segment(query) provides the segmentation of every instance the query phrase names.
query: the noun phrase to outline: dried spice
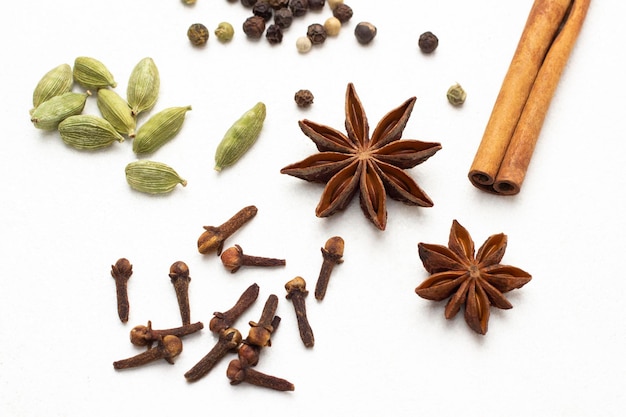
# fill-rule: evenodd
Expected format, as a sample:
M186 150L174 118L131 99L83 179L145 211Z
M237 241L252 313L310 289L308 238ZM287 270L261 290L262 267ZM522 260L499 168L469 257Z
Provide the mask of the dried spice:
M176 295L182 322L183 325L188 325L191 323L190 316L190 306L189 302L188 289L191 279L189 275L189 269L186 263L178 261L172 264L170 268L169 276L175 290Z
M151 349L153 343L157 342L167 335L172 335L181 338L188 335L193 334L205 328L202 322L198 322L181 326L176 328L162 329L157 330L153 329L151 321L148 321L147 325L136 325L130 332L130 340L133 345L138 346L146 346Z
M312 43L310 39L306 36L302 36L297 38L296 43L296 48L299 53L306 53L310 51L312 47Z
M245 7L253 7L257 2L257 0L240 0L241 4Z
M259 102L243 114L227 131L217 147L215 155L215 164L214 169L220 171L224 168L234 164L249 150L259 137L266 115L266 107L263 102Z
M196 23L191 25L188 29L187 34L189 41L195 46L203 46L207 43L209 36L209 32L206 26L200 23Z
M323 25L315 23L308 26L307 31L307 36L311 41L312 44L315 45L323 44L327 38L327 34L325 29Z
M244 254L242 249L238 244L225 250L221 255L221 260L225 268L232 273L236 272L243 266L271 267L276 266L284 266L287 262L283 259L271 258L255 256Z
M251 16L244 21L243 26L243 30L247 37L252 39L256 39L261 38L265 30L265 19L259 16Z
M218 40L222 42L228 42L232 40L234 36L234 28L230 23L226 22L220 22L214 32Z
M440 301L450 297L445 309L445 318L450 319L456 315L464 303L465 319L470 328L480 334L486 334L490 312L490 305L502 309L509 309L513 307L502 293L520 288L531 280L531 275L516 267L500 264L507 246L507 236L502 233L490 236L475 254L474 242L466 229L454 220L451 227L448 246L422 243L418 244L419 255L426 270L432 275L416 288L415 292L421 297L429 300Z
M190 106L183 106L179 107L172 107L165 109L150 117L137 131L133 144L133 151L137 154L147 154L152 153L174 138L180 131L184 122L186 113L193 108Z
M289 8L285 7L280 9L279 9L274 12L274 23L279 27L284 30L290 27L293 21L293 13Z
M267 0L269 4L273 9L278 10L289 7L288 6L289 0Z
M273 8L265 1L260 1L256 3L255 3L252 9L253 14L260 17L264 18L265 22L271 19L273 15Z
M221 359L230 351L235 351L242 341L242 334L236 329L232 328L228 328L219 332L219 339L215 346L195 365L188 371L184 375L187 381L192 382L196 381L208 374Z
M320 10L324 7L325 3L325 0L308 0L308 8L311 10Z
M104 119L105 119L121 134L126 135L132 138L135 134L136 120L129 105L119 94L112 90L106 89L99 89L97 96L97 106Z
M456 83L455 85L451 86L448 90L446 94L447 100L448 98L449 103L455 106L461 106L465 102L467 95L465 91L460 84Z
M367 117L353 85L349 83L346 92L346 124L347 135L329 127L307 120L299 121L300 128L316 145L320 152L301 161L282 168L281 173L290 175L309 181L327 183L315 212L318 217L326 217L346 208L357 192L360 193L360 203L365 216L379 229L384 230L387 222L386 195L405 204L427 207L433 206L432 201L420 187L402 170L413 167L425 161L441 149L441 144L410 140L399 140L409 118L415 102L415 97L408 99L399 107L388 113L379 123L370 138Z
M75 59L73 71L73 76L75 81L82 86L86 88L95 90L103 88L111 87L115 88L117 85L112 74L102 62L94 58L81 56Z
M224 312L214 312L214 316L209 323L209 328L211 332L218 333L232 326L237 319L256 301L259 291L259 287L255 282L245 290L232 308Z
M221 253L225 240L237 231L246 223L256 216L258 209L252 205L243 208L221 225L217 227L213 226L202 226L205 230L199 238L197 243L198 251L202 254L206 254L214 250L216 250L218 257Z
M432 32L428 31L420 35L418 42L418 45L421 51L428 54L433 52L437 48L438 44L438 38Z
M267 28L266 33L266 38L270 44L277 44L282 42L283 37L283 33L282 28L275 24L272 24Z
M160 86L160 78L158 69L153 59L148 56L139 61L133 69L130 76L127 88L127 100L130 107L132 115L136 116L137 114L150 109L155 105L158 97Z
M173 359L181 353L183 348L182 341L178 337L171 335L167 335L160 340L155 348L149 349L133 357L126 359L114 362L113 365L115 369L126 369L141 366L157 360L163 359L172 364L174 363Z
M323 258L323 262L320 271L316 285L315 292L315 298L320 301L325 297L331 274L335 265L343 263L343 256L345 243L342 237L335 236L330 238L326 241L325 245L321 250Z
M308 320L306 310L305 298L308 294L308 290L306 290L306 282L303 278L298 276L286 283L285 288L287 292L286 298L292 301L295 310L300 336L302 341L306 347L314 347L314 335Z
M162 194L170 192L179 184L185 187L187 183L174 169L164 163L147 160L140 160L129 163L125 169L127 182L133 189L150 194Z
M290 0L288 6L289 8L292 12L294 17L299 17L303 16L307 13L308 9L308 0Z
M53 97L66 93L71 91L73 80L72 70L69 64L62 64L47 72L40 80L34 90L32 99L33 107L32 113L37 106Z
M332 36L330 37L337 36L339 33L342 25L341 23L337 18L333 16L334 17L329 17L324 23L324 27L328 36Z
M268 388L279 391L294 391L294 384L284 379L268 375L255 370L238 359L234 359L229 364L227 371L227 376L231 381L232 386L244 382L261 387Z
M327 2L331 10L334 10L339 4L343 4L344 2L344 0L328 0L328 2Z
M305 89L301 89L296 92L294 96L294 99L298 107L308 107L313 103L314 97L310 90Z
M351 7L343 3L339 3L341 4L337 4L333 10L333 16L339 20L342 24L347 22L351 19L353 15L353 11Z
M107 121L100 117L92 115L75 115L67 118L59 124L58 130L64 143L77 149L84 150L97 150L111 146L115 142L124 142L124 137L118 133L112 125Z
M53 97L37 106L31 114L31 121L36 128L44 130L52 130L57 129L60 123L67 118L74 115L80 114L83 110L85 106L87 97L92 94L88 91L85 93L79 93L69 92Z
M111 266L111 275L115 281L116 289L117 309L120 320L124 323L128 322L129 314L129 302L127 290L127 284L132 274L132 264L125 258L119 258L115 264Z
M359 22L355 28L354 34L358 42L362 44L369 44L373 40L377 33L377 28L372 24L368 22Z

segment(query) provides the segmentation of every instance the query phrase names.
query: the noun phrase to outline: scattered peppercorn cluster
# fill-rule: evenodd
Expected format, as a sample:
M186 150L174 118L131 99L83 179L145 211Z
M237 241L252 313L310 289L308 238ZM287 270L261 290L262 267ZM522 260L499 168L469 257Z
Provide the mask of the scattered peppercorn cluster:
M324 8L327 0L239 0L244 7L251 9L252 13L242 24L242 30L249 39L259 39L264 36L271 45L282 43L284 33L292 24L294 18L300 18L306 15L309 10L319 11ZM332 12L332 16L327 18L324 23L313 23L308 26L306 34L296 39L296 49L301 53L309 52L313 46L323 44L329 36L333 37L338 35L343 24L347 23L353 16L353 9L341 0L328 0L328 4ZM188 37L191 43L196 46L202 46L207 43L209 36L209 30L202 23L195 23L188 28ZM376 26L368 22L359 22L355 28L354 34L360 44L369 44L377 34ZM223 21L219 26L227 26L227 30L219 27L215 31L216 36L222 41L229 41L233 36L233 26ZM235 2L238 0L226 0L230 2Z
M243 382L279 391L293 391L296 387L289 381L260 372L255 369L263 348L271 345L271 337L282 320L276 313L279 298L274 294L269 295L258 322L249 321L250 329L247 337L243 339L241 333L233 326L238 318L256 301L260 288L255 282L243 292L233 307L224 312L215 312L208 329L219 338L214 347L190 369L184 375L188 382L197 381L209 373L229 352L236 353L238 357L229 362L226 373L233 386ZM181 327L159 330L152 329L152 323L135 326L130 333L131 343L137 346L148 346L146 350L135 356L113 362L113 367L118 370L137 367L162 359L172 364L183 349L182 337L201 331L204 327L202 322L192 323L188 293L191 280L187 264L179 260L171 265L169 275L175 291L182 323ZM222 252L225 240L255 216L257 212L256 206L246 206L220 226L204 226L205 230L198 239L198 250L202 255L216 251L226 269L234 273L242 266L285 266L285 259L265 258L244 255L238 244ZM285 284L286 297L294 306L300 336L304 345L309 348L314 346L314 336L306 314L305 298L308 293L305 280L301 277L296 277ZM329 239L322 249L323 260L315 291L315 298L321 301L324 297L334 265L342 262L344 243L342 238L336 236ZM133 272L131 263L125 258L120 258L111 268L111 275L115 280L119 320L126 324L129 315L128 282Z

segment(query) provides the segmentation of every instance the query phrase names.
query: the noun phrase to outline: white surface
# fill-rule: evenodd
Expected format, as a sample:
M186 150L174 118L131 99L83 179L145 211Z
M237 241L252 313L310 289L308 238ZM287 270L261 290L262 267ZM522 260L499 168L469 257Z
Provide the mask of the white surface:
M220 411L242 415L307 416L321 415L618 416L626 405L626 313L622 304L626 285L623 270L626 194L623 81L624 1L594 1L555 96L521 194L511 198L488 195L472 187L466 176L532 1L353 1L354 17L338 36L306 55L297 54L294 43L310 23L325 21L330 9L296 19L279 46L247 40L239 27L250 11L224 0L201 0L192 8L176 0L41 1L7 3L0 19L0 35L3 40L0 170L4 185L0 250L3 274L0 283L0 416L11 416L212 415ZM151 156L176 168L189 184L162 198L132 192L124 180L124 166L135 158L129 141L93 154L71 150L57 136L34 129L28 118L33 88L46 71L83 54L102 60L116 77L122 95L133 66L146 55L155 59L161 74L161 93L153 113L168 106L193 105L180 136ZM403 137L442 142L443 150L409 173L435 201L434 208L414 208L390 200L387 231L377 231L363 216L356 200L346 211L324 220L313 215L323 188L279 173L280 168L316 152L313 143L300 132L296 120L307 118L342 130L345 86L354 81L373 128L381 116L414 94L418 100ZM179 322L178 306L167 274L171 264L179 259L190 265L192 319L208 324L213 312L228 309L251 282L260 284L259 300L236 325L246 335L249 320L257 320L267 295L277 293L282 324L257 368L294 382L294 393L278 393L245 385L229 386L225 360L201 381L189 385L182 375L216 343L208 329L185 340L184 351L173 366L164 363L117 373L110 363L140 352L127 341L130 327L152 320L156 328L175 327ZM513 310L493 310L487 336L474 335L460 316L450 322L443 319L444 304L422 300L413 290L427 275L416 252L418 241L445 244L453 218L466 226L479 246L490 234L504 232L510 239L503 262L528 270L534 279L521 290L508 293ZM270 270L244 269L232 276L214 255L202 257L195 249L203 225L217 225L248 203L259 207L258 216L226 244L240 243L247 253L287 258L287 267ZM325 301L308 298L309 318L316 336L316 347L307 351L299 340L292 304L284 299L283 283L300 274L313 290L321 262L320 247L333 234L346 240L345 263L335 269ZM218 173L213 170L213 151L229 125L258 100L267 103L268 117L259 141L236 166ZM126 326L117 319L110 265L125 256L135 265L129 285L130 321ZM186 37L187 27L196 21L206 24L212 34L206 49L192 48ZM370 21L378 27L378 36L370 46L360 47L352 33L358 21ZM429 29L441 38L437 53L427 57L417 50L418 35ZM469 96L463 108L452 108L445 99L446 89L458 81ZM211 32L224 19L237 28L232 44L220 44ZM315 104L304 112L293 104L293 94L302 87L314 92ZM84 112L98 114L93 99Z

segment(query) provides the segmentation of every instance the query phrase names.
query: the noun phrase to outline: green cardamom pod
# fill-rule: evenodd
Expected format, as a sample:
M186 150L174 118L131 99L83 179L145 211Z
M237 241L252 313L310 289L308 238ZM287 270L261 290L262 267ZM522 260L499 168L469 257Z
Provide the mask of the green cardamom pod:
M101 113L103 118L110 122L117 131L122 134L134 138L136 125L136 120L133 116L130 107L126 101L118 94L115 91L107 89L99 89L97 96L97 105Z
M217 147L215 155L215 170L220 171L224 167L231 166L240 159L243 155L256 141L262 128L266 115L266 107L264 103L260 102L245 113L230 127Z
M55 96L57 96L71 91L73 82L72 69L68 64L61 64L45 74L38 83L33 94L33 110L31 110L31 114L37 106Z
M79 93L69 92L53 97L37 106L31 114L31 121L36 128L47 130L56 130L60 122L70 116L79 114L83 111L87 97L92 94L88 91L85 93Z
M146 57L141 60L134 68L131 74L127 88L127 99L133 115L136 115L143 111L147 110L153 107L157 100L160 87L160 79L158 70L152 58Z
M147 160L138 160L128 164L125 169L127 182L135 190L151 194L162 194L170 192L180 183L184 188L187 184L187 181L181 178L177 172L172 168L164 163Z
M137 154L145 154L154 152L174 137L180 130L184 121L186 112L192 109L190 105L185 107L173 107L165 109L154 115L143 124L139 128L133 141L133 151Z
M115 141L124 142L124 137L118 133L110 123L103 118L93 115L75 115L67 118L59 124L58 129L62 140L68 145L80 150L95 150L111 146Z
M88 57L79 57L75 59L73 73L74 80L85 88L92 89L97 89L109 87L115 88L117 85L112 74L104 64L98 60Z

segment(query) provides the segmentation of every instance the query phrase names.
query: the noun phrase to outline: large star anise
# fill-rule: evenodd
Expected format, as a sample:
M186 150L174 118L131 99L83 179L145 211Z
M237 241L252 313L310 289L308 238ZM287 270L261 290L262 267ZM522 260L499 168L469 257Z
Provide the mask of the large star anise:
M432 201L413 179L402 171L411 168L423 162L436 153L442 146L438 143L429 143L416 140L400 140L416 100L414 96L383 117L370 138L367 117L352 83L347 86L345 111L346 115L345 125L347 136L337 130L306 120L299 121L300 128L316 145L320 152L282 169L281 173L287 174L309 181L327 183L316 210L317 217L327 217L344 208L349 204L356 193L360 191L360 204L365 215L369 219L381 230L385 229L387 220L386 195L410 205L429 207L433 205Z
M452 296L445 307L445 317L450 320L457 314L463 304L465 304L465 320L473 330L481 334L486 334L491 305L503 309L513 308L503 293L520 288L531 280L531 275L519 268L500 264L507 246L507 236L502 233L490 236L474 256L474 242L466 229L454 220L451 228L448 246L420 243L418 245L419 255L426 270L432 275L415 289L418 296L431 300L440 301Z

